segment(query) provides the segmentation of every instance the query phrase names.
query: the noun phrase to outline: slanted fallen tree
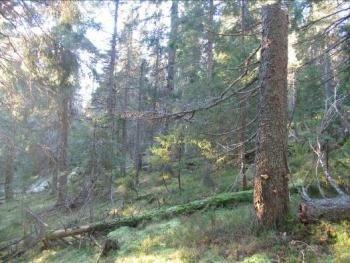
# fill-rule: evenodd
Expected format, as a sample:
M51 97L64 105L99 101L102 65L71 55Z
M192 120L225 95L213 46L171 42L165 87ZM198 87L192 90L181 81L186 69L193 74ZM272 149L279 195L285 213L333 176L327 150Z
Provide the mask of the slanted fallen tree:
M146 213L140 215L118 218L109 221L105 221L79 226L75 228L71 228L61 229L49 232L43 237L42 242L47 243L57 239L61 239L66 237L80 235L112 229L124 226L135 227L144 222L155 220L165 219L180 215L191 214L207 207L217 207L224 206L235 203L248 202L252 202L252 190L230 193L222 193L205 199L193 201L186 204L177 205L169 208L159 209Z
M338 195L334 197L328 197L322 187L317 177L317 184L319 193L323 198L311 198L308 194L307 189L303 188L301 194L302 201L299 206L299 218L302 223L312 223L321 220L335 221L344 220L350 220L350 195L338 185L336 180L333 177L330 166L328 162L328 155L331 150L336 150L346 143L350 136L350 126L348 114L341 109L341 104L348 96L338 98L334 96L334 101L327 107L320 124L316 131L316 143L312 144L310 140L309 143L310 147L317 158L316 167L316 172L319 165L322 169L324 178L328 186L332 188L334 192ZM341 138L341 142L336 143L335 146L330 147L327 140L322 139L324 135L329 135L329 130L330 124L334 121L336 117L339 117L342 127L340 136Z
M236 203L247 203L252 202L252 190L248 190L246 191L227 193L222 193L208 198L166 208L154 210L140 215L117 218L112 220L83 225L72 228L68 228L51 231L47 230L46 225L39 216L32 211L28 210L31 217L35 219L35 223L40 225L44 224L46 233L39 231L36 237L30 236L31 244L36 244L43 241L45 247L49 247L54 242L69 244L72 244L64 239L69 237L86 236L91 239L91 234L117 228L124 226L135 227L142 223L149 221L165 219L180 215L190 214L208 207L216 207L225 206ZM13 251L11 250L7 255L0 257L0 261L8 261L26 252L28 247L22 238L3 247L3 249L6 249L14 244L16 247ZM40 230L44 229L40 227Z
M306 223L312 223L316 222L320 220L337 221L344 220L350 220L350 195L341 195L336 197L331 198L313 199L304 196L302 201L299 207L299 218L301 222Z
M317 149L313 148L318 157L318 161L323 169L325 178L329 186L333 188L338 195L334 197L326 197L325 192L319 183L318 186L319 191L322 198L311 198L308 194L307 189L303 188L301 194L302 201L299 206L299 211L298 215L301 222L306 223L312 223L316 222L320 220L337 221L344 220L350 220L350 196L345 192L341 188L333 178L331 173L329 169L325 163L325 155L319 143Z

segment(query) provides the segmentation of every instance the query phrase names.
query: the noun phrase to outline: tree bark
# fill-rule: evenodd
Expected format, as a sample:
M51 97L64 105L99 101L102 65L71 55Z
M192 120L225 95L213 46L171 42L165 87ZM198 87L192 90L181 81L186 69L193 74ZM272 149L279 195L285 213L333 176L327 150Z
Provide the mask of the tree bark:
M260 72L261 89L260 94L260 103L259 124L257 136L256 167L256 172L254 180L254 206L257 218L261 226L266 227L278 227L282 222L288 211L289 196L288 191L287 139L287 65L288 57L287 53L288 43L288 18L286 12L282 10L279 4L264 6L262 10L262 25L263 29Z

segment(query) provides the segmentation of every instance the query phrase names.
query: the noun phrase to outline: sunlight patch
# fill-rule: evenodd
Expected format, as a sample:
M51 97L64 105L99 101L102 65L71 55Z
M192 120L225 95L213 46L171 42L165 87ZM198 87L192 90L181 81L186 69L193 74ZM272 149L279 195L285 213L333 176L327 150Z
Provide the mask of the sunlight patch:
M35 263L43 263L48 262L48 259L52 256L54 256L57 252L58 251L50 250L46 250L42 252L39 257L34 258L32 262Z

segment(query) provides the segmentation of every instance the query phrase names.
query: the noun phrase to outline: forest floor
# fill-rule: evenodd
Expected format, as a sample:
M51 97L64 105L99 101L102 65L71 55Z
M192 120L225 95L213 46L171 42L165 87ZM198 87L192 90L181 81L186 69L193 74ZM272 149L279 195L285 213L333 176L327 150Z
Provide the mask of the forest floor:
M100 257L100 248L90 242L83 242L79 244L56 246L46 250L37 247L27 252L14 262L96 262L98 258L100 262L284 262L350 262L350 222L331 223L323 222L305 226L297 221L297 207L300 199L295 195L291 195L291 212L284 228L278 231L264 231L258 230L255 223L251 204L235 204L230 207L214 208L205 209L190 215L178 216L168 220L154 221L142 224L136 228L124 227L113 229L104 234L109 238L118 242L119 248L111 251L104 257ZM126 190L118 186L115 205L97 201L94 205L94 221L109 219L119 216L135 215L160 207L167 207L210 196L216 193L227 191L234 180L232 175L236 171L217 171L213 177L210 186L202 180L200 173L188 171L183 175L183 189L180 193L177 189L177 182L175 178L168 178L167 182L168 192L157 174L143 174L139 195L146 198L135 199L136 195L126 197L130 200L134 198L132 203L126 202L125 207L121 209L121 200L117 197L125 194ZM0 242L8 241L19 236L30 229L24 229L23 218L23 207L28 207L36 212L43 211L54 205L54 198L47 193L24 196L19 201L0 205ZM54 211L44 213L40 215L52 230L66 226L72 227L89 221L88 210L86 208L60 216ZM96 243L102 241L101 236L96 236Z

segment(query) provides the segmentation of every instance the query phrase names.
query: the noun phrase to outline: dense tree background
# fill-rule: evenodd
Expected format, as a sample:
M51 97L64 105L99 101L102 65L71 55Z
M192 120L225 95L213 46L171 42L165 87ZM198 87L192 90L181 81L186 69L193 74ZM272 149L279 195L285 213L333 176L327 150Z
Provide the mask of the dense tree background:
M263 27L261 13L262 7L275 1L251 0L221 1L214 0L198 1L33 1L13 0L0 3L0 206L21 206L16 212L24 235L31 232L24 212L44 195L48 203L38 208L35 214L54 208L58 211L53 228L66 227L74 221L76 225L105 220L109 210L118 215L129 215L128 211L165 207L224 192L245 190L254 188L255 164L255 153L264 137L258 132L262 103L262 76L260 71ZM289 17L288 38L287 136L289 144L282 147L288 161L285 166L290 188L298 189L300 195L307 199L342 196L350 192L350 143L350 71L349 67L350 45L350 7L347 1L325 0L321 1L297 0L293 1L277 1ZM6 232L3 227L0 231L2 241L9 241L21 231ZM263 170L258 164L257 174ZM145 205L138 200L148 200Z

